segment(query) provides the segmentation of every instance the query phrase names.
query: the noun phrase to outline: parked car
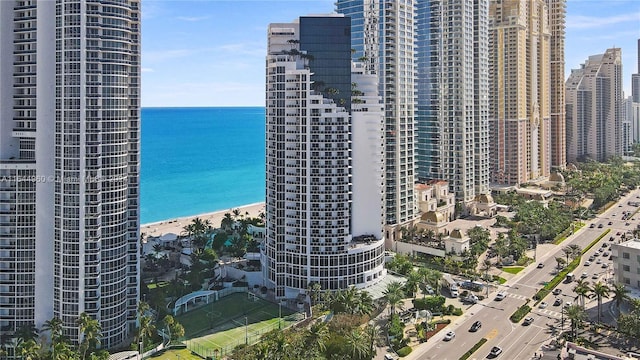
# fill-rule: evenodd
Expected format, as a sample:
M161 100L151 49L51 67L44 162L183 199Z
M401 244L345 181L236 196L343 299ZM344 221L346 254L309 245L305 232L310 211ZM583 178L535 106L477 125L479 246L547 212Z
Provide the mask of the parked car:
M475 332L479 330L481 328L482 324L480 321L475 321L472 325L470 329L471 332Z
M600 224L599 223L598 228L603 228L603 226L604 225Z

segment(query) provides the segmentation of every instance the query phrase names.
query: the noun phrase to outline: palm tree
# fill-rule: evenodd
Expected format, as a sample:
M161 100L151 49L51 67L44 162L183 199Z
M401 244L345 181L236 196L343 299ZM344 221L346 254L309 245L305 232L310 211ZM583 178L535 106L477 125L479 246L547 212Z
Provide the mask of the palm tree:
M82 312L76 322L79 327L79 332L82 336L78 349L82 354L82 359L84 360L86 358L86 354L89 350L93 351L100 345L101 329L98 319L93 319L88 313Z
M32 324L23 325L16 331L14 336L18 345L33 339L34 343L38 338L39 334L39 330L34 326L36 325Z
M358 359L356 360L364 359L368 355L370 350L368 342L364 333L358 328L356 328L346 335L346 344L352 359Z
M414 270L413 270L407 275L407 280L405 284L405 288L409 294L410 293L414 298L415 300L415 296L417 292L418 285L421 281L422 276L421 275L418 271Z
M43 325L42 331L50 331L52 355L53 360L56 360L56 348L59 343L63 342L63 335L62 330L63 332L62 324L63 326L62 320L54 316L51 320L47 320Z
M393 316L395 313L396 306L397 307L402 310L403 292L403 284L397 281L395 281L388 284L386 288L383 292L383 295L385 295L387 303L389 304L391 313L390 315Z
M571 247L567 246L561 249L565 253L566 259L566 264L570 263L569 262L569 256L573 254L573 249Z
M380 327L376 325L371 321L370 321L368 325L365 327L365 332L368 337L369 337L370 343L370 356L373 356L376 352L376 341L379 337L381 333L381 331Z
M356 305L355 313L361 315L368 315L373 312L374 306L373 298L369 292L365 291L359 291L356 298L356 302L357 306Z
M628 299L629 299L629 294L628 296L629 291L625 286L624 284L616 283L610 289L613 295L613 300L614 300L616 304L616 308L619 309L622 302Z
M602 298L608 298L610 289L607 285L600 282L597 282L597 283L593 285L592 292L596 295L598 304L597 305L597 309L598 315L597 320L599 324L601 317L601 312Z
M317 346L322 353L326 348L326 340L328 339L329 335L328 327L326 322L317 322L312 325L309 330L307 334L308 334L305 340L305 345L309 348Z
M35 360L39 359L40 350L41 348L39 344L33 339L28 339L19 343L16 348L16 353L20 355L23 360Z
M557 267L558 269L562 269L566 263L565 259L561 257L556 257L555 259L557 263Z
M571 305L566 307L562 310L570 321L571 327L571 339L575 339L577 335L577 328L581 326L582 322L587 319L587 315L584 309L577 305Z
M589 287L588 282L584 281L584 279L579 279L576 285L573 289L573 290L577 295L577 299L578 299L581 306L583 309L585 306L585 297L592 289Z

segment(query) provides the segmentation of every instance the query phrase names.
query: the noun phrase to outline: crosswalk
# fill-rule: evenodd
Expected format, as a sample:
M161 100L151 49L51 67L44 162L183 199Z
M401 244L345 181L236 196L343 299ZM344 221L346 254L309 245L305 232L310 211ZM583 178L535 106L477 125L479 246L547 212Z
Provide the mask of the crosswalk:
M507 294L508 297L517 299L524 300L529 299L529 298L523 295L508 293Z
M540 315L546 315L550 317L556 318L560 318L561 317L561 313L550 309L534 309L533 312Z

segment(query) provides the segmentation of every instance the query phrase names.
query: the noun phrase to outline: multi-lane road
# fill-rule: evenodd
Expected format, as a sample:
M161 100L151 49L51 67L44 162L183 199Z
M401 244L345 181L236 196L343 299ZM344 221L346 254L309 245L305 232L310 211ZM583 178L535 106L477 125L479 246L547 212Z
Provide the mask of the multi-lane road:
M630 201L640 201L640 190L636 190L624 197L607 211L592 220L558 246L550 245L540 245L536 252L537 261L503 285L499 286L498 291L504 291L507 295L505 299L499 301L495 299L496 292L491 293L488 298L466 310L464 315L452 323L445 331L441 331L426 343L415 349L406 359L435 360L457 360L483 337L489 340L473 354L470 359L487 359L492 346L500 346L504 351L496 358L513 360L530 359L546 343L550 342L562 325L562 308L567 302L574 303L576 299L574 291L575 282L563 282L555 288L562 290L560 295L549 294L543 301L548 305L542 309L538 304L528 316L534 317L533 323L527 326L520 323L514 324L508 319L515 310L533 296L544 284L553 278L557 264L556 257L566 258L562 248L573 243L584 248L609 228L609 233L582 257L581 264L574 272L576 279L583 277L590 282L605 281L612 276L612 266L608 256L602 255L611 252L608 245L619 240L621 234L633 230L640 221L640 213L630 219L622 220L623 212L634 213L639 209L626 204ZM456 334L455 338L449 341L442 340L447 330L453 330ZM483 327L477 332L468 331L475 321L481 321ZM595 306L595 300L586 299L587 308ZM587 259L593 255L594 259L590 265L584 266ZM554 306L555 298L560 299L560 305ZM595 318L595 308L589 313ZM570 325L565 320L565 329ZM528 305L533 306L534 301L530 301Z

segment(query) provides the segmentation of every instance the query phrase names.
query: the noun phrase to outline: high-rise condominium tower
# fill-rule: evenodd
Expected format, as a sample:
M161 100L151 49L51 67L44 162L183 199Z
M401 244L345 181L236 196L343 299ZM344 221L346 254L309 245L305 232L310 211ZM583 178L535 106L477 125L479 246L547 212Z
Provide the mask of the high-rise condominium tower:
M549 176L551 163L550 82L550 36L548 9L544 0L491 0L490 9L490 53L489 57L490 79L490 94L491 158L493 162L492 181L503 184L521 184L532 180Z
M343 289L349 286L365 287L380 281L384 275L383 205L384 183L382 138L383 130L383 108L377 93L377 76L369 74L364 66L353 68L351 62L350 19L341 15L302 17L297 22L270 24L268 31L268 49L266 67L266 236L262 261L265 281L278 298L296 298L312 284L319 284L325 290Z
M566 165L566 134L565 111L565 45L564 47L565 37L566 0L545 0L548 9L549 27L551 33L550 42L550 114L551 129L550 136L551 144L551 166L556 168L563 169Z
M101 346L108 349L120 346L128 339L135 324L139 279L138 239L139 227L139 91L140 87L139 0L90 1L86 0L47 1L23 0L19 1L0 1L0 333L5 335L29 324L39 327L54 316L62 320L65 335L72 341L80 340L76 320L83 311L98 320L102 329Z
M620 48L610 48L603 54L593 55L578 69L573 69L566 83L567 150L567 161L572 162L590 159L598 161L606 161L609 157L622 155L622 131L621 102L623 97L622 92L622 64Z
M640 142L640 39L638 39L637 48L637 73L632 74L631 83L632 87L631 102L628 108L628 112L627 116L631 122L631 142L634 143Z
M362 58L379 76L379 87L385 107L385 175L386 179L385 194L385 223L391 227L414 220L417 209L414 196L415 164L415 97L414 42L415 30L414 19L415 11L414 6L415 0L336 0L337 11L351 18L352 37L350 46L355 50L354 58L358 59ZM397 232L390 231L386 234L393 240Z
M489 193L488 85L488 0L434 0L430 1L418 1L416 6L417 58L417 153L417 168L419 177L423 179L443 179L448 181L458 200L468 204L475 199L476 195Z

